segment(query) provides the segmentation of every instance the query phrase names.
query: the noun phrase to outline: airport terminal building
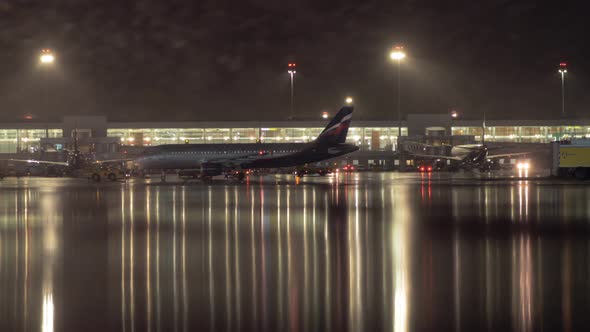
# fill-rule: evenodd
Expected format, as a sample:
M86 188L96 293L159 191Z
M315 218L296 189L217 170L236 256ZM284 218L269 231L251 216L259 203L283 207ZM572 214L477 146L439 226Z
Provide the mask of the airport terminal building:
M326 121L235 121L213 122L112 122L101 116L70 116L64 118L62 122L52 123L20 122L0 124L0 154L6 155L27 154L36 155L47 152L58 152L71 147L75 131L79 139L80 149L84 152L93 152L98 154L137 153L147 146L166 144L197 144L252 143L260 141L267 143L300 143L309 142L316 138L326 125ZM590 119L562 119L558 120L488 120L485 124L485 142L538 143L546 143L557 140L590 137ZM401 141L419 141L435 145L440 144L480 143L484 127L482 121L472 120L451 119L448 115L409 114L401 123ZM348 142L360 146L360 151L356 154L365 154L365 159L376 160L380 163L384 160L393 158L398 148L398 137L400 130L400 123L396 121L366 121L354 120L348 134Z

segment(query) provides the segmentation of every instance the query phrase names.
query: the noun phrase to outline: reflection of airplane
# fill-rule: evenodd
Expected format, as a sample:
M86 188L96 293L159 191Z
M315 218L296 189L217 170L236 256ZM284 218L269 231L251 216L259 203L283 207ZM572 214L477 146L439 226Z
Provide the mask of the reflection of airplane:
M163 180L165 179L164 171L168 169L180 169L180 176L208 179L213 176L225 174L226 176L241 179L245 176L244 170L251 169L289 167L307 164L337 157L358 150L358 146L345 142L353 111L353 107L343 107L314 141L309 143L283 143L226 144L181 144L161 145L147 148L134 162L135 166L141 170L162 170Z

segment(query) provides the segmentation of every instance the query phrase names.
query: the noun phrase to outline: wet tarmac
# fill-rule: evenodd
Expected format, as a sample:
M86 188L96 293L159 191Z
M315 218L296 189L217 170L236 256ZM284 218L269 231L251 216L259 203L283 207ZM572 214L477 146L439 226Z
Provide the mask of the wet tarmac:
M466 174L441 174L356 173L330 177L310 177L297 181L291 176L252 177L242 185L221 180L207 184L170 182L138 179L123 183L91 183L77 179L5 178L0 184L0 331L308 331L523 330L581 330L590 326L590 204L590 182L539 179L479 178Z

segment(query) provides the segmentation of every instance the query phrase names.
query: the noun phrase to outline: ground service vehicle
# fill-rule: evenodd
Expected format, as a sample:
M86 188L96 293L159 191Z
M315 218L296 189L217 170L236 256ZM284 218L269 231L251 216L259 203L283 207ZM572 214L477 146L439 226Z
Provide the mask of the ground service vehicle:
M103 180L116 181L120 180L125 179L126 175L124 171L120 168L114 167L94 166L84 170L85 176L89 179L95 182L99 182Z
M307 166L297 168L295 172L295 176L301 177L307 175L312 175L317 174L321 176L324 176L333 172L330 168L322 167L309 166L305 165Z
M557 157L554 153L554 165L556 156L557 158L557 164L553 167L557 166L557 174L561 176L572 176L579 179L590 179L590 140L584 139L564 143L560 143L556 146L558 150Z

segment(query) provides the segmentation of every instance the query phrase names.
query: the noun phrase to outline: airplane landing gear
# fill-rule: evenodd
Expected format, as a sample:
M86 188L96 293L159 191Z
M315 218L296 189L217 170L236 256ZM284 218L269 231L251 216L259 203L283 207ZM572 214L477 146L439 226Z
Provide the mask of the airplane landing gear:
M242 181L245 179L245 173L243 172L238 172L237 177L236 175L237 180L241 182Z
M229 180L229 179L233 179L238 181L241 182L245 179L246 173L242 171L233 171L233 170L225 173L225 178Z

